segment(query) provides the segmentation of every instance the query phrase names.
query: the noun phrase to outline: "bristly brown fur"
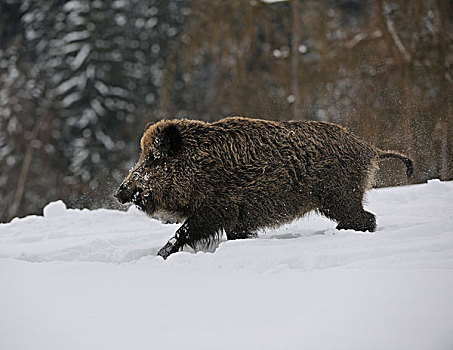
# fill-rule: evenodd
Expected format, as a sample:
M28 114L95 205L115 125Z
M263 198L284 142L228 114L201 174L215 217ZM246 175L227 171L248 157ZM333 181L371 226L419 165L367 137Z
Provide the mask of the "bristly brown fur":
M287 122L277 122L237 117L229 117L213 123L189 120L163 120L153 125L147 125L141 141L142 152L137 163L121 186L116 195L121 202L133 202L150 215L160 211L186 221L176 234L158 254L165 258L187 244L193 246L201 242L208 242L225 230L228 239L253 237L260 228L275 227L293 220L314 209L338 223L337 228L374 231L376 227L375 216L363 209L362 203L365 190L371 187L379 159L393 157L406 162L408 176L412 174L413 164L409 158L397 152L380 150L350 133L342 127L331 123L309 121Z

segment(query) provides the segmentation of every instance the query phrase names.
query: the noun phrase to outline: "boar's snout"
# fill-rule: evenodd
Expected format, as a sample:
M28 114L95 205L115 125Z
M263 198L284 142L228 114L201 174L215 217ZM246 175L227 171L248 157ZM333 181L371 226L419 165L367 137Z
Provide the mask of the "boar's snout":
M133 197L136 191L132 186L128 185L123 182L120 186L117 191L114 195L115 198L122 204L128 203L133 201Z

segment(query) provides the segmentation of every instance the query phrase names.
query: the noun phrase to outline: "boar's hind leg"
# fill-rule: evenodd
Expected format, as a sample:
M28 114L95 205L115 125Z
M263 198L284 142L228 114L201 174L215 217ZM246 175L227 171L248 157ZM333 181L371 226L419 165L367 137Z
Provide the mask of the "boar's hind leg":
M358 231L367 231L374 232L376 228L376 220L373 214L363 209L361 198L354 197L356 198L332 199L321 208L320 207L320 212L327 217L337 222L337 229L350 229Z
M244 239L256 237L256 227L250 226L250 219L245 217L245 212L248 212L245 207L241 207L237 213L230 213L230 222L226 225L224 225L225 232L228 240Z
M206 242L215 237L217 233L220 229L220 225L214 225L205 217L203 220L196 217L191 217L186 220L182 226L178 229L173 237L159 250L158 255L166 259L170 255L179 251L186 244L194 248L198 242Z

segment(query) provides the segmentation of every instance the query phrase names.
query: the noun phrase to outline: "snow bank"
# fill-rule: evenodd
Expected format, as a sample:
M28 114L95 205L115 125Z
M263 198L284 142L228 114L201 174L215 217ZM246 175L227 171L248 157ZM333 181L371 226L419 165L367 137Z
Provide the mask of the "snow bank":
M0 349L99 349L150 348L187 349L453 349L453 183L434 180L426 184L371 190L368 194L368 209L377 215L378 229L376 233L361 233L353 231L337 231L333 222L314 214L279 229L261 232L258 239L222 242L214 252L179 252L164 261L155 254L178 227L150 219L133 207L126 211L68 209L62 201L51 203L44 208L42 216L28 216L0 226Z
M63 215L67 212L67 208L64 202L60 200L58 200L58 201L50 203L43 208L43 216L46 218L53 218L58 217Z
M319 270L335 267L345 267L357 269L374 268L444 268L453 269L453 221L452 216L453 182L442 182L434 180L427 184L372 190L367 193L368 209L377 215L378 228L376 233L365 233L353 231L336 231L335 223L323 217L313 214L276 230L261 231L259 239L222 242L213 255L211 250L195 254L191 251L172 255L166 265L192 264L204 268L227 268L235 271L239 269L261 273L289 269L306 271ZM155 256L160 247L173 235L179 225L166 225L149 218L133 206L125 212L112 210L83 210L67 209L62 200L48 204L43 210L43 217L33 216L15 220L11 223L0 225L0 256L32 262L58 261L125 263L143 258L150 264L160 264L160 258Z

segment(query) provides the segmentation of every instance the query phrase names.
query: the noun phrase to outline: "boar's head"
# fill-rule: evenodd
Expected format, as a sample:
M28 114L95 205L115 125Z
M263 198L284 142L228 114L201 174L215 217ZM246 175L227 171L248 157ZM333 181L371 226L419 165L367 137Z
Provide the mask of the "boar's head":
M180 209L187 206L190 184L189 173L183 169L184 164L182 135L177 121L162 121L152 125L147 125L141 141L141 154L136 164L131 170L120 186L115 195L120 203L133 203L149 215L162 211L183 215Z

